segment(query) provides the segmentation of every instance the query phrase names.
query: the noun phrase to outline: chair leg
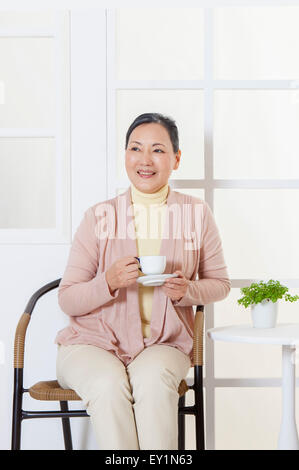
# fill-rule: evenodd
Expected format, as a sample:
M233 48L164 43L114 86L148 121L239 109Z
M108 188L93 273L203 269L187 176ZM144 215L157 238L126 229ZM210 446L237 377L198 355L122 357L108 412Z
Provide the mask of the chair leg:
M178 413L178 450L185 450L185 414L183 413ZM179 408L185 406L185 394L179 398Z
M23 391L22 387L23 375L23 369L15 368L14 371L14 386L13 405L12 428L12 433L11 450L20 450L21 440L21 433L22 411L22 399Z
M63 434L64 436L65 450L73 450L71 432L70 421L69 417L63 417L62 420ZM68 406L68 402L66 401L60 401L60 405L61 411L65 411L65 412L69 411Z
M196 444L196 450L205 450L205 440L204 417L203 384L202 377L202 366L195 366L195 387L194 391L195 399L195 411L196 409L195 418Z

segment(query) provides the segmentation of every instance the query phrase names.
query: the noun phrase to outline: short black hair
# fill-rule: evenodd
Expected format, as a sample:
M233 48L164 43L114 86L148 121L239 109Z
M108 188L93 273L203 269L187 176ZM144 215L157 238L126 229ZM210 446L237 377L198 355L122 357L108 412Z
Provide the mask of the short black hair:
M167 131L169 135L173 147L174 153L177 153L179 149L179 139L177 126L174 120L167 116L163 115L159 113L145 113L138 116L133 122L130 126L127 132L126 137L125 149L127 149L129 138L133 130L138 126L145 123L157 123L163 125Z

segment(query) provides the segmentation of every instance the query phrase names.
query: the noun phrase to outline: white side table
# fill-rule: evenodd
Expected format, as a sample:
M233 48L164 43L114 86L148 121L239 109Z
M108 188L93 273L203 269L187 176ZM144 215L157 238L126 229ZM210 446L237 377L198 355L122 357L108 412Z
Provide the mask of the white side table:
M213 340L218 340L230 342L237 342L259 344L278 344L282 346L282 418L278 443L278 450L299 450L299 445L295 412L295 398L296 384L295 367L296 361L295 357L296 351L296 345L299 344L299 323L289 324L279 324L274 328L255 328L250 325L236 325L214 328L207 330L207 336Z

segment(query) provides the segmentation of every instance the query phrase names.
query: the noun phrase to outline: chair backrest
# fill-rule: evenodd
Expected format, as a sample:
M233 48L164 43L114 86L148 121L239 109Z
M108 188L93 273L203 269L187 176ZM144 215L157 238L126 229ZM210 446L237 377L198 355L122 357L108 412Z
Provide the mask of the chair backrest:
M32 313L37 302L43 295L58 287L61 281L61 277L43 286L34 293L30 298L16 328L14 346L14 369L23 369L24 365L24 357L25 339L27 328L31 318ZM204 322L204 305L197 305L196 308L193 344L193 349L194 365L203 365L203 344Z
M196 310L194 327L193 340L193 358L194 366L203 366L204 360L204 350L203 346L204 330L204 305L197 305Z
M33 294L27 304L25 310L25 312L30 314L31 315L37 301L40 298L45 294L53 289L58 287L61 281L61 278L50 282L42 287Z
M30 298L26 306L25 310L20 319L17 326L15 334L14 347L14 369L23 369L24 365L24 358L25 338L28 325L30 321L33 310L38 300L45 294L58 287L60 283L61 278L53 281L45 285L35 292Z

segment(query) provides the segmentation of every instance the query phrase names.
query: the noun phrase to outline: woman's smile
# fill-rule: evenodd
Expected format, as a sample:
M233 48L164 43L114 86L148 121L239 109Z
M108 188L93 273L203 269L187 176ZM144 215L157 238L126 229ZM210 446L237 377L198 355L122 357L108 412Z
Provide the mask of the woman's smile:
M140 177L144 179L148 179L156 175L156 172L151 172L148 170L142 171L144 170L138 170L137 173Z

